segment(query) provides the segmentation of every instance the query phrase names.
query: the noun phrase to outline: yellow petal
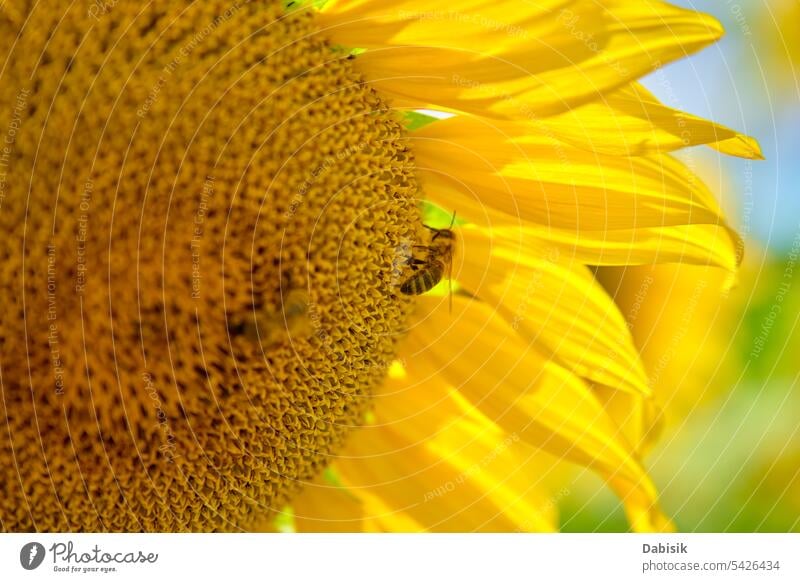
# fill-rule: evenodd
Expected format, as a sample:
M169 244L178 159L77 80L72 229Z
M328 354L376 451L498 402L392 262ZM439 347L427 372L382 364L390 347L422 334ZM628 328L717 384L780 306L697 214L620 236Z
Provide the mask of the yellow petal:
M428 442L410 439L387 425L367 425L350 436L350 444L336 462L335 467L343 482L363 503L365 522L373 522L377 529L388 531L429 531L440 532L515 531L518 527L490 497L472 475L467 475L455 466Z
M458 208L460 214L479 224L487 222L484 207L515 219L572 231L674 226L690 224L725 225L718 206L713 196L697 177L681 163L667 155L632 157L606 156L575 148L541 135L509 135L508 131L520 132L517 124L493 125L477 118L455 117L431 124L413 133L413 143L421 177L431 198L439 205Z
M519 444L519 439L508 435L470 404L439 375L427 376L415 374L419 370L411 361L413 355L400 350L399 357L408 363L401 377L390 377L381 393L375 399L376 421L384 423L414 442L422 442L479 487L522 531L549 531L557 529L558 522L554 504L547 490L554 489L550 476L553 459Z
M304 489L292 502L296 532L359 532L364 530L363 517L363 507L361 501L344 487L330 482L321 477L312 482L304 485Z
M518 438L507 435L494 426L488 429L482 424L477 424L462 420L453 424L428 442L428 447L444 459L463 476L471 480L502 511L506 518L514 523L515 531L547 532L558 530L558 523L555 503L541 491L544 467L535 461L540 457L531 456L529 450L517 442Z
M578 232L539 226L494 226L491 231L501 237L514 239L519 237L536 242L537 247L542 248L545 257L557 253L588 265L603 266L624 266L676 262L720 267L732 273L736 272L741 250L734 247L733 241L725 228L709 225L699 225L603 230L582 230Z
M543 357L524 341L487 306L479 302L456 298L453 314L449 314L446 299L426 297L421 299L417 322L408 337L409 363L415 366L429 366L453 384L466 399L510 435L518 435L522 440L565 459L577 462L597 470L622 497L630 514L653 516L658 514L655 488L639 463L632 455L632 448L606 414L590 390L578 377ZM636 527L643 527L644 521L640 519Z
M351 485L350 491L375 513L365 515L365 520L374 522L377 529L395 530L462 531L555 531L558 524L555 502L548 495L545 483L553 459L542 462L541 455L531 451L506 434L462 399L437 376L425 377L405 373L399 377L392 373L382 391L376 395L372 425L359 430L352 438L352 443L335 465L343 482ZM386 455L394 468L380 475L369 466L376 457ZM395 443L396 449L386 450L375 442ZM470 515L464 515L460 507L469 507Z
M724 153L750 159L764 159L756 140L713 122L667 107L639 83L632 83L605 96L603 100L590 103L555 116L530 122L531 131L548 134L574 146L598 152L615 155L642 155L676 150L685 147L706 144Z
M514 238L509 231L495 231L467 226L458 230L459 247L456 261L461 267L458 273L458 283L497 310L524 339L535 343L542 352L576 374L591 381L640 394L649 394L648 380L625 321L613 301L596 281L587 267L560 253L545 252L536 239L526 238L521 231Z
M504 3L488 0L462 0L445 8L423 5L417 0L400 0L389 3L360 0L356 1L332 2L325 5L318 17L322 32L342 45L363 48L374 48L408 45L456 49L467 47L485 54L496 52L500 47L530 39L535 32L541 34L545 27L553 27L555 11L570 4L574 0L544 0L516 4L513 11L509 11Z
M722 293L722 274L713 269L690 265L673 264L644 267L598 269L597 277L626 315L633 337L652 380L652 388L659 402L664 404L665 414L682 418L697 407L699 402L739 379L734 377L720 381L711 381L720 371L720 362L724 357L727 349L727 341L735 331L736 321L725 316L731 299Z
M663 409L652 397L644 398L639 395L622 392L615 388L594 384L592 390L608 415L621 430L627 441L631 443L638 454L644 454L657 442L661 435L663 428Z
M342 14L334 15L325 32L336 42L353 47L375 47L358 56L357 67L376 87L395 98L395 106L441 108L518 119L558 113L595 99L671 61L687 55L718 39L724 31L712 17L652 0L571 3L562 8L556 1L542 8L507 0L499 2L455 2L439 13L430 11L413 16L398 10L393 20L385 11L375 12L372 29L366 23L371 17L361 4L350 28ZM382 25L388 27L379 34L376 28Z

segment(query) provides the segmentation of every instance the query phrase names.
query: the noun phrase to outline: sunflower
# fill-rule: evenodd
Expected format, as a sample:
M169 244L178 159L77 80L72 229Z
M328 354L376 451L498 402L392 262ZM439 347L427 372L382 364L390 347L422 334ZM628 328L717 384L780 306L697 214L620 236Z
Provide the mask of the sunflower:
M705 144L729 155L760 157L754 139L663 105L634 79L719 39L722 28L708 16L651 1L456 2L442 11L413 2L343 1L316 6L273 2L171 2L167 5L99 2L87 6L48 1L18 3L0 13L0 118L5 139L0 165L3 241L1 365L0 522L5 530L207 531L260 529L291 503L296 528L410 531L545 531L557 529L557 497L570 494L558 470L564 460L592 468L621 497L633 530L670 529L642 461L642 430L624 431L621 422L636 413L647 427L653 391L624 317L594 276L593 267L680 261L735 271L741 246L709 190L669 151ZM421 270L443 285L420 297L400 291Z

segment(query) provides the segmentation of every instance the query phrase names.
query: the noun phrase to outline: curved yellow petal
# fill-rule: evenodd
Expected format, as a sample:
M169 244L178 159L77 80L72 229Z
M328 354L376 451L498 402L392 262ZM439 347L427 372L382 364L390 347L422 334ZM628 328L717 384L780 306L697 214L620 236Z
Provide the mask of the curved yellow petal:
M518 438L507 435L496 427L488 429L483 425L460 421L427 443L430 449L446 459L461 475L472 480L515 526L515 531L546 532L558 531L558 521L555 503L541 491L543 466L536 462L539 457L530 456L529 451L518 443Z
M639 517L635 527L649 528L660 514L657 505L655 488L618 428L609 418L589 388L576 376L541 355L525 342L486 305L478 301L456 298L452 315L448 311L446 298L427 297L421 300L417 320L407 339L411 363L416 366L431 366L431 371L442 374L473 405L510 435L518 435L522 440L565 459L580 463L598 471L621 496L631 515L649 515L648 521Z
M535 344L547 356L553 358L566 368L590 381L641 394L649 394L650 390L645 372L625 321L613 301L596 281L587 267L558 252L546 252L533 238L525 237L523 232L495 231L467 226L458 230L458 250L456 261L461 267L458 273L459 284L497 310L524 339Z
M331 483L322 476L311 483L306 483L301 493L293 499L292 503L296 532L357 532L364 531L365 525L363 521L364 509L361 501L346 488L339 484Z
M486 54L494 54L508 45L531 39L534 33L542 35L543 31L554 26L553 14L558 9L574 4L576 0L540 0L536 2L517 3L510 12L504 3L490 0L461 0L444 7L433 7L421 4L418 0L399 0L388 4L371 0L332 2L325 5L318 16L321 30L329 37L346 46L365 48L378 48L390 46L412 46L457 49L466 48Z
M370 20L370 12L358 6L350 16L331 11L325 32L336 42L353 47L374 47L359 55L356 65L372 84L394 98L397 106L442 108L506 118L525 119L562 112L630 82L668 62L687 55L718 39L724 31L714 18L654 0L558 3L546 5L543 15L541 8L507 0L499 2L455 2L444 11L396 12L394 17L378 10Z
M676 419L682 418L702 404L704 400L738 379L719 377L725 347L720 340L733 334L733 322L724 316L726 310L724 273L702 266L673 264L618 268L599 268L596 277L613 297L625 316L650 378L654 396L653 400L643 401L621 398L609 389L597 388L596 392L604 403L604 407L620 426L624 426L631 442L637 442L643 451L653 446L665 429Z
M431 198L443 207L464 206L460 214L477 223L486 223L483 206L515 219L572 231L674 226L693 224L725 225L717 202L697 176L681 163L667 155L651 155L639 157L606 156L571 147L546 136L527 134L516 124L495 125L478 118L455 117L430 124L414 132L412 139L421 177ZM460 168L458 174L451 174L454 167Z
M489 498L493 500L522 531L549 531L557 529L558 521L554 503L549 495L552 458L542 459L543 455L518 444L519 439L505 434L498 426L470 404L439 375L421 375L425 368L414 366L413 355L401 349L399 357L407 363L401 376L391 374L382 393L376 397L375 416L376 422L382 422L416 442L421 441L484 490Z
M362 429L335 464L337 473L349 487L348 492L361 500L364 520L375 524L376 529L395 531L421 530L432 531L555 531L558 526L556 505L547 492L546 480L551 459L543 463L540 454L530 452L461 398L438 376L428 377L405 373L400 378L392 375L375 399L375 411L370 425ZM376 456L388 473L372 472ZM461 510L468 506L468 516Z
M452 455L458 455L458 449L449 456L442 456L441 447L452 447L454 443L414 440L387 425L367 425L353 434L347 449L336 459L335 469L350 492L362 501L365 522L373 522L376 529L387 531L477 532L500 531L514 531L520 527L506 512L508 507L500 504L484 489L486 485L479 477L461 468ZM464 433L444 432L449 438L461 437L474 438L475 427L464 427Z
M705 144L727 154L750 159L764 159L759 145L755 139L718 124L666 106L639 83L632 83L606 95L602 99L570 110L558 115L530 122L531 131L549 135L572 145L593 151L614 155L641 155L672 151L685 147Z
M517 238L521 236L541 248L546 256L558 253L576 261L595 266L625 266L677 262L720 267L731 273L736 273L741 249L736 248L726 228L710 225L694 225L624 229L594 230L582 230L578 232L541 226L527 225L523 226L493 225L492 232L504 238Z
M697 407L700 402L739 378L734 377L713 381L727 348L725 341L735 330L736 322L725 315L731 299L724 294L722 276L718 271L701 266L674 264L623 268L598 268L597 277L626 315L632 334L652 381L652 387L657 400L663 405L668 422L671 415L681 418Z
M594 384L591 389L608 415L620 429L628 442L630 442L638 454L645 454L660 437L663 429L663 410L654 397L643 398L639 395L624 392L612 387Z

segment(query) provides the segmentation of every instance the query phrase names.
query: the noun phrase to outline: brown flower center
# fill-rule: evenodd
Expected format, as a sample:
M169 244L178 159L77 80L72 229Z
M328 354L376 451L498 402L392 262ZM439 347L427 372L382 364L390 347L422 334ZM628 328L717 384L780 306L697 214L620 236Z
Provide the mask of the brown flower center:
M398 251L419 227L413 164L400 127L383 102L353 73L349 61L313 32L313 15L304 11L285 14L279 2L186 2L82 4L39 2L24 15L0 17L0 48L5 66L0 83L0 225L3 229L0 338L2 377L0 464L0 521L7 530L202 530L247 528L288 501L301 482L318 472L351 426L360 423L371 389L382 381L412 302L398 292L392 269Z

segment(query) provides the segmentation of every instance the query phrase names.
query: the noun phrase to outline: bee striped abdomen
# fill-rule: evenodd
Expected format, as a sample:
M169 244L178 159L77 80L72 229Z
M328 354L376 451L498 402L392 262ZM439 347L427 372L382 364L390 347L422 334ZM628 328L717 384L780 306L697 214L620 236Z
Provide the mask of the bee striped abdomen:
M444 264L439 261L434 261L408 279L401 285L400 289L403 294L410 295L418 295L426 292L433 288L442 278L444 271Z

